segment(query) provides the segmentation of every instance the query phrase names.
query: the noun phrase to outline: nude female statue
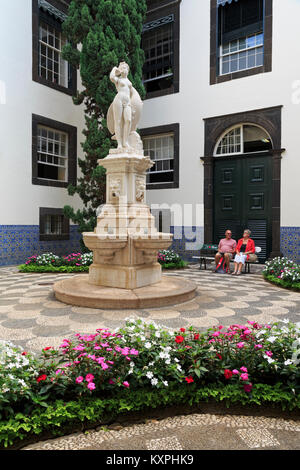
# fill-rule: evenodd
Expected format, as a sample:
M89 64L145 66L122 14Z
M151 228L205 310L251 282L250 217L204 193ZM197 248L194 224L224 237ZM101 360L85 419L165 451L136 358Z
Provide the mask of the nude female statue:
M107 121L108 128L112 134L116 134L112 138L118 141L117 152L128 151L126 152L134 151L133 147L140 139L136 131L137 126L140 116L143 104L139 95L128 78L129 68L128 64L124 62L121 62L118 67L114 67L110 74L110 79L115 85L118 92L108 112ZM133 145L130 145L130 139Z

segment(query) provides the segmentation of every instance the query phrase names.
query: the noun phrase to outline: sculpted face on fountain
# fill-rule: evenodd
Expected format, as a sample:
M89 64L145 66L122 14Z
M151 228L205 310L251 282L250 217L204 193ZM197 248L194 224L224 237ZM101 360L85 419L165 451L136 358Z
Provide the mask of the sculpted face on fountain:
M117 93L108 111L107 120L108 129L112 135L112 140L116 140L118 145L116 149L111 149L110 154L133 153L139 155L143 155L143 147L141 139L139 135L136 131L141 115L143 103L138 93L128 78L129 68L128 63L121 62L118 67L114 67L110 74L110 79L115 85Z

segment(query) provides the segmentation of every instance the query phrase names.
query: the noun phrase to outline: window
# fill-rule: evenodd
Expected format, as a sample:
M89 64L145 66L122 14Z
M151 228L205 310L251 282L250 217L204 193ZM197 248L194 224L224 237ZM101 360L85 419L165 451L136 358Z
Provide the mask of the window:
M67 181L67 157L68 135L59 131L42 126L38 126L38 177L58 181Z
M44 22L41 22L39 29L39 76L53 83L59 84L64 87L68 87L68 63L62 57L62 49L66 42L61 33L61 32Z
M61 0L33 0L33 80L39 83L71 95L76 93L77 85L77 70L69 65L69 63L62 58L62 51L66 41L62 33L62 25L67 16L68 9L67 4Z
M259 33L254 35L245 37L240 39L228 42L220 47L220 73L225 74L263 65L263 33Z
M33 145L32 162L33 176L32 183L36 184L61 187L66 187L69 183L76 184L77 174L77 129L72 126L45 118L41 116L33 115L32 129L33 135Z
M69 226L69 219L64 216L63 209L45 208L40 208L40 241L63 240L68 240L70 231Z
M226 132L224 136L219 141L216 147L216 155L219 156L234 154L261 152L266 152L272 149L272 143L270 138L266 132L261 128L257 126L244 124L236 127Z
M211 0L211 52L210 83L214 84L259 73L268 72L272 70L272 0L238 0L234 1L226 0Z
M169 24L159 27L145 33L143 37L143 48L145 55L145 60L143 72L143 81L147 92L162 90L170 87L173 82L173 23L169 23Z
M147 189L153 189L176 188L179 186L179 124L172 124L170 125L161 126L145 129L141 129L140 131L143 142L144 150L144 154L150 157L154 164L154 166L147 172Z
M143 28L142 41L142 45L145 55L145 61L143 69L143 81L147 94L146 98L150 98L167 94L179 92L179 32L180 10L180 2L154 2L152 1L148 3L148 9L147 20Z
M172 182L174 179L174 134L162 134L157 136L145 137L143 140L144 150L145 154L151 158L156 164L148 171L147 176L147 183L159 183Z

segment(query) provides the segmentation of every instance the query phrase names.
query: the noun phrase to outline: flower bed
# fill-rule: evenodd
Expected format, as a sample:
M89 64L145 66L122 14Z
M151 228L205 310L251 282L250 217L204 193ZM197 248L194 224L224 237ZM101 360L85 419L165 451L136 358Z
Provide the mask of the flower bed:
M187 262L183 261L179 255L172 250L159 250L157 259L160 264L161 264L163 269L180 269L185 268L188 264Z
M44 253L46 254L30 256L26 262L26 263L19 266L19 271L23 273L46 273L50 272L59 273L68 273L87 272L89 271L89 267L93 262L93 253L88 253L84 254L78 253L73 253L69 255L60 257L52 253ZM188 263L184 262L176 253L170 250L167 250L158 252L158 262L161 264L163 269L180 269L186 267Z
M19 272L24 272L88 272L89 268L93 261L93 253L87 253L83 254L79 253L73 253L69 255L65 256L58 256L52 253L45 253L41 255L35 255L28 258L25 264L19 266Z
M300 265L286 258L282 257L277 257L270 261L266 262L265 267L263 271L263 275L265 279L281 287L287 288L295 290L300 291Z
M300 409L300 326L290 324L287 320L270 325L260 325L251 321L246 325L219 326L200 333L192 327L175 332L164 329L152 322L148 323L140 319L129 319L124 327L112 332L107 329L98 329L94 334L86 335L77 334L71 338L63 340L59 348L47 346L37 358L8 343L2 343L0 351L2 368L0 374L0 445L9 445L33 435L41 435L46 429L54 435L60 427L65 431L67 426L85 425L109 419L116 414L153 407L183 403L194 404L204 400L226 401L226 403L257 404L275 403L285 409Z

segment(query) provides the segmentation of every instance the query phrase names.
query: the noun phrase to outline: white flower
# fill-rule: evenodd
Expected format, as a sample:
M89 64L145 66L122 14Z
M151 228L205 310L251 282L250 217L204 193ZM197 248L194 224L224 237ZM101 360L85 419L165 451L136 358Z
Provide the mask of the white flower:
M158 381L158 379L157 378L153 378L151 381L152 386L153 385L157 385Z
M285 361L284 364L285 365L287 366L288 365L294 364L292 363L294 362L289 359Z
M273 359L266 355L264 355L264 358L267 359L268 363L270 364L276 361L273 360Z
M167 381L163 381L163 386L164 384L167 388L168 385L168 382Z
M165 362L168 366L171 362L169 358L165 360Z
M146 347L144 348L150 349L152 345L150 342L146 342L144 346Z
M178 363L180 361L176 358L174 358L174 361Z
M154 365L154 362L152 362L147 365L150 367Z
M146 377L150 379L152 379L154 375L152 372L147 372Z
M161 335L159 331L156 331L155 333L155 337L160 338Z
M274 343L275 342L277 338L274 336L270 336L267 341L271 343Z
M180 372L182 369L181 365L177 364L177 368Z

